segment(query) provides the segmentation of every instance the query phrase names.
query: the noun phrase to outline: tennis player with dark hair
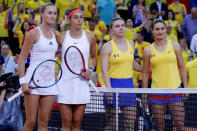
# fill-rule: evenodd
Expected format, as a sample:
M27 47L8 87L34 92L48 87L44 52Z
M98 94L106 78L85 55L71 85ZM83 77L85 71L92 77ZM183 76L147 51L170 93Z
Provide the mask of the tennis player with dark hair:
M86 104L90 102L89 86L88 81L96 65L96 39L94 35L81 29L84 18L83 12L79 9L75 8L70 10L68 14L68 18L70 26L70 30L69 30L58 35L57 38L58 43L62 46L62 67L63 73L62 78L57 85L58 85L58 102L60 106L60 109L62 121L62 131L70 131L72 127L72 131L80 131L81 123L84 115ZM83 67L79 66L82 64L85 65L85 69L82 70L85 71L77 75L75 72L75 69L81 70ZM88 69L88 65L89 53L90 55L90 68ZM76 54L79 57L75 57ZM70 62L71 64L73 66L70 66Z
M32 89L36 85L33 85L33 83L28 84L37 65L43 61L50 59L54 60L55 58L55 54L58 48L58 44L57 44L55 36L55 31L50 27L55 24L56 19L57 15L57 11L56 7L52 4L50 3L46 3L42 8L42 14L41 12L42 20L42 24L38 27L30 31L26 37L20 54L19 61L19 65L18 69L19 71L20 83L22 87L24 94L25 105L26 115L26 121L24 126L23 131L28 131L33 130L38 110L39 108L38 125L38 130L43 131L47 131L48 129L48 122L53 103L54 97L56 94L57 96L57 90L56 86L53 86L49 88L44 89L42 88ZM26 74L25 71L25 63L26 59L28 56L29 52L31 53L30 64L28 68Z
M142 67L136 62L134 60L134 45L133 41L130 41L124 38L126 29L125 23L123 19L119 17L116 17L111 20L110 29L112 37L112 40L107 43L102 47L101 56L101 66L103 79L106 87L111 88L126 88L130 89L134 88L133 79L133 69L137 71L142 71ZM136 114L136 94L120 93L119 96L119 105L121 110L123 114L125 127L126 130L134 130L135 126ZM115 115L115 107L116 105L115 94L114 92L113 96L106 94L106 98L105 102L106 110L109 106L109 112L106 112L106 116L108 117L107 123L107 130L113 130L115 129L115 125L114 120L111 120L115 117L110 117L110 115Z
M144 56L143 79L143 88L148 88L149 69L149 65L151 65L152 69L152 81L151 88L181 88L181 84L183 81L184 88L187 88L187 72L185 67L183 58L181 53L181 49L179 45L179 43L169 40L167 40L166 35L166 27L165 23L161 20L155 19L157 20L153 21L152 30L155 42L151 45L145 48L144 52ZM168 103L174 122L175 127L179 131L185 131L184 126L184 105L182 99L182 94L155 94L149 96L149 102L153 102L152 106L154 119L156 126L158 130L163 131L165 125L165 121L164 117L166 109L166 104Z

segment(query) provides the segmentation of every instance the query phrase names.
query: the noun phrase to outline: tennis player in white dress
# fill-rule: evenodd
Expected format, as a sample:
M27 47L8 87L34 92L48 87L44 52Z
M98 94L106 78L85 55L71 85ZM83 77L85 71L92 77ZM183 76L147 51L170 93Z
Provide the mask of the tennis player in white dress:
M73 131L80 131L80 127L83 117L86 105L86 104L90 102L89 86L88 81L89 78L92 72L96 65L96 39L94 35L85 31L84 32L81 28L83 22L84 16L81 10L74 8L76 9L71 9L68 15L69 20L70 24L70 30L66 32L64 32L57 36L57 40L58 42L62 47L62 67L63 73L62 78L57 85L58 87L58 102L60 105L60 109L62 120L62 129L63 131L67 131L71 130L71 126ZM70 72L65 64L64 58L64 54L67 49L70 46L75 46L80 49L83 55L85 61L85 65L87 70L80 76L73 74ZM90 55L90 69L88 69L88 65L89 53Z
M20 83L22 87L24 94L25 105L26 117L26 121L24 126L23 131L29 131L33 130L37 115L38 110L39 110L38 121L38 130L43 131L47 131L48 129L48 122L50 114L53 104L54 97L57 93L57 87L53 86L48 88L42 89L32 89L29 87L34 87L36 86L32 83L28 84L35 68L38 64L48 59L55 59L55 54L58 48L58 47L55 36L55 31L52 31L51 27L55 24L56 19L57 15L57 11L56 7L52 4L50 3L46 3L42 8L42 24L38 27L30 31L25 39L19 59L19 65L18 69L19 71ZM25 75L25 64L26 58L28 55L30 51L31 53L31 60L30 65L27 70Z

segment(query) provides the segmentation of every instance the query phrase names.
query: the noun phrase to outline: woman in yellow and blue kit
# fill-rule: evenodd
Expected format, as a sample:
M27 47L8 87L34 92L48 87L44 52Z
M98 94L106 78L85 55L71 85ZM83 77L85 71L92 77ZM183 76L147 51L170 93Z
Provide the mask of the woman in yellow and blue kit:
M169 40L167 40L166 35L166 26L164 22L160 20L156 19L158 20L153 21L152 30L155 42L151 45L145 48L144 53L144 59L143 74L142 78L143 82L143 88L148 88L149 68L150 64L152 68L152 81L151 88L181 88L181 83L183 83L185 89L186 87L187 89L187 72L185 67L183 58L181 53L181 49L179 45L179 43ZM174 121L174 125L178 131L185 131L184 126L184 105L182 99L182 94L155 94L149 96L149 100L152 104L152 108L155 124L159 131L163 131L165 125L165 121L164 117L166 109L166 103L168 103L170 111L172 115Z
M134 60L134 45L133 41L130 41L124 38L126 29L125 23L123 19L119 17L116 17L111 20L110 30L111 32L112 40L108 42L102 47L101 56L101 60L102 74L104 82L106 87L111 88L134 88L133 79L133 69L137 70L138 71L142 71L142 67L136 62ZM128 130L134 130L135 121L136 117L136 94L120 93L119 96L119 103L118 103L123 114L124 120L125 129ZM112 114L112 116L114 111L116 110L112 107L115 107L116 103L115 97L115 93L114 93L112 98L105 96L106 100L104 102L107 109L109 107L110 114ZM116 116L110 117L108 113L106 111L106 116L110 118L107 121L107 125L109 130L114 130L115 126L114 124L115 120L111 120Z

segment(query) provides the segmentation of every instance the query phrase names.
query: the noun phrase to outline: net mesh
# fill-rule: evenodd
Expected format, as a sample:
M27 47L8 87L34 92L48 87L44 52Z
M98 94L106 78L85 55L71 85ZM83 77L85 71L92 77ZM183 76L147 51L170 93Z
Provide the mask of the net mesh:
M81 131L145 131L156 131L160 130L171 131L196 131L197 127L197 89L113 89L99 88L100 93L95 93L93 89L91 89L91 103L87 104L83 121L81 127ZM61 130L61 118L58 107L56 103L51 114L51 118L49 122L49 130ZM136 95L129 95L127 99L123 99L120 97L127 97L126 96L119 95L123 93L134 94ZM115 104L108 103L105 101L113 100L114 102L114 95L115 93ZM124 101L124 105L120 105ZM113 97L113 98L105 98L107 97Z

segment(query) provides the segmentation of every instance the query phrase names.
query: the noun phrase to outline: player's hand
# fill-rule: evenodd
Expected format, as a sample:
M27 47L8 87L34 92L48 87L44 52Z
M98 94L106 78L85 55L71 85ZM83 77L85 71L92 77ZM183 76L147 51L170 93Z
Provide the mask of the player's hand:
M19 54L17 54L14 56L14 60L15 64L18 64L19 56Z
M30 93L30 92L34 87L31 85L27 83L24 83L20 86L22 86L22 89L24 93Z
M189 95L189 94L184 93L183 96L183 100L187 100ZM189 88L186 86L184 86L184 88Z
M92 71L88 69L83 73L82 73L81 77L83 77L85 79L89 80L90 77L92 73Z

